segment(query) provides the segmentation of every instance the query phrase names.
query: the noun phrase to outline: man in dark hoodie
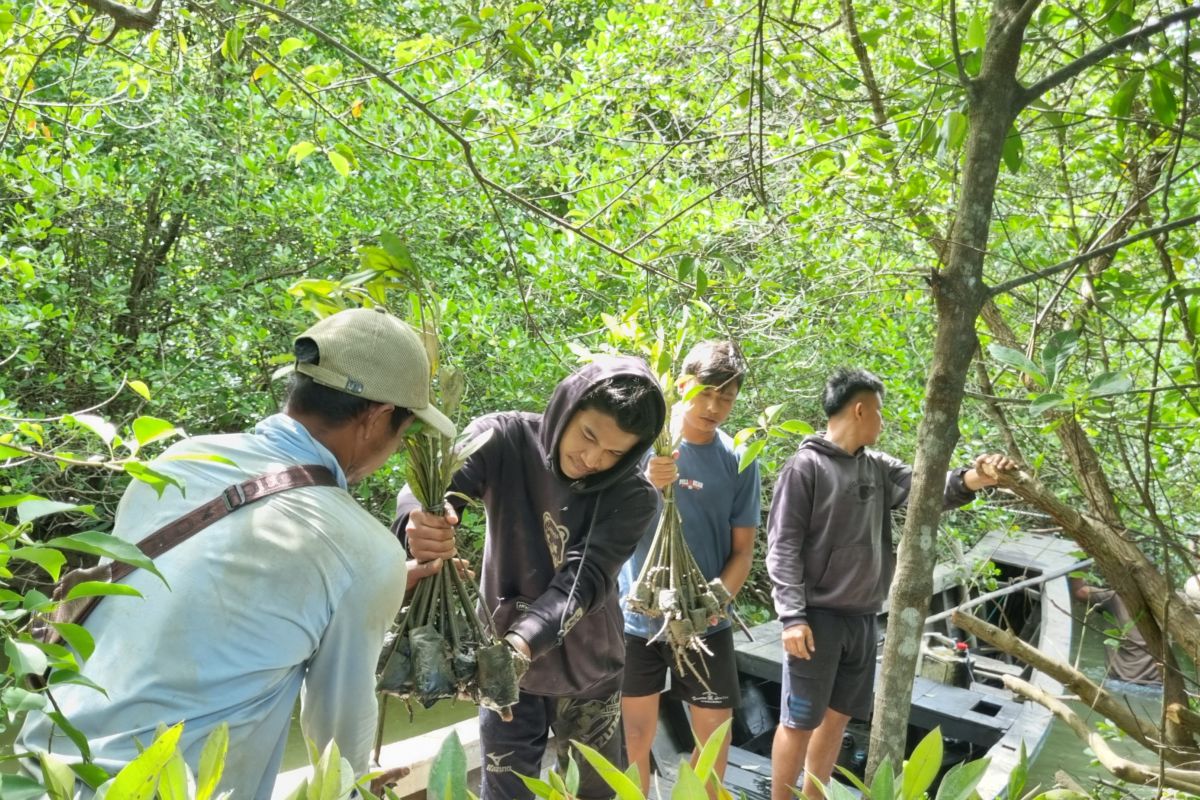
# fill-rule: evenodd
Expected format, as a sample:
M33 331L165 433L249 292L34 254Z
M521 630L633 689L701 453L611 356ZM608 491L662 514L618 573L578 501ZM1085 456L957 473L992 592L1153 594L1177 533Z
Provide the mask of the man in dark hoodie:
M782 639L787 656L782 679L781 718L772 749L772 800L790 800L801 769L805 770L804 795L811 800L824 796L817 785L828 783L850 718L870 718L877 642L876 617L888 592L895 564L891 546L890 512L907 503L912 469L889 455L868 449L882 433L883 383L874 375L862 369L840 369L827 380L822 403L829 421L825 433L807 437L779 475L769 513L767 562L776 610L784 628ZM952 470L946 478L945 504L948 509L969 503L978 489L995 484L977 468L989 462L1002 471L1017 466L1004 455L984 455L971 467Z
M533 798L519 775L538 776L549 733L553 728L560 764L564 765L572 739L586 743L617 764L625 762L620 720L620 686L624 657L623 620L617 597L617 574L657 511L658 494L636 467L665 422L665 403L656 379L641 360L625 357L600 357L559 383L543 415L515 412L489 414L469 424L467 435L492 431L491 437L455 475L450 491L483 501L487 520L481 579L482 612L517 652L531 660L511 722L481 707L480 730L483 753L481 800ZM464 502L451 499L445 517L424 513L407 487L398 498L394 530L403 537L412 556L420 561L454 556L453 526ZM581 769L579 798L609 798L614 791L586 763Z

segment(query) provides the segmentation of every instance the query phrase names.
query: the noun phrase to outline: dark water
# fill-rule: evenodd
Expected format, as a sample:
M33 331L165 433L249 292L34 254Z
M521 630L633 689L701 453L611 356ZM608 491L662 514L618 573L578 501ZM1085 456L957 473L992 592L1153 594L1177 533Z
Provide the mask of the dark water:
M1027 791L1039 783L1046 790L1054 785L1056 772L1063 770L1086 789L1095 791L1098 779L1114 785L1116 779L1095 761L1089 748L1065 723L1055 718L1043 749L1030 768ZM1105 651L1102 635L1092 630L1080 631L1077 623L1074 638L1073 656L1077 667L1094 682L1099 683L1105 676ZM1154 755L1129 738L1109 741L1111 748L1122 756L1151 765L1157 764ZM1127 699L1133 709L1151 719L1158 720L1161 713L1161 699L1130 696ZM1078 702L1068 702L1069 706L1094 730L1103 718ZM1151 788L1139 787L1129 796L1153 797L1155 791Z

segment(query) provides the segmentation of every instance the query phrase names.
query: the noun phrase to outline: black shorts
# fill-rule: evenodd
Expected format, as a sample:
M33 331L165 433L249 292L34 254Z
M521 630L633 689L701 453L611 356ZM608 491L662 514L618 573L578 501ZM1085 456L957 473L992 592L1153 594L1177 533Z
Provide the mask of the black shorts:
M813 730L818 726L829 708L856 719L869 720L872 709L874 676L876 665L877 622L875 614L844 616L810 608L807 612L808 623L812 630L814 651L810 659L799 659L785 653L782 681L780 722L787 727L804 730Z
M626 655L622 689L623 696L642 697L662 693L668 671L671 676L671 696L694 706L712 708L736 708L741 701L733 640L732 626L704 636L703 641L712 654L688 650L688 655L701 677L686 668L682 670L677 666L670 645L661 641L648 644L646 638L625 633Z

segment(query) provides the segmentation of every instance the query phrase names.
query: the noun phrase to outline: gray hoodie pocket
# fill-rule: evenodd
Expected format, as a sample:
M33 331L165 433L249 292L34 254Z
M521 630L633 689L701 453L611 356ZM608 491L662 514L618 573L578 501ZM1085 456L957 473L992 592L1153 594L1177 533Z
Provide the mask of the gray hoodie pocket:
M825 568L813 589L810 604L818 607L858 609L872 604L880 591L881 560L876 548L870 545L854 545L832 549Z

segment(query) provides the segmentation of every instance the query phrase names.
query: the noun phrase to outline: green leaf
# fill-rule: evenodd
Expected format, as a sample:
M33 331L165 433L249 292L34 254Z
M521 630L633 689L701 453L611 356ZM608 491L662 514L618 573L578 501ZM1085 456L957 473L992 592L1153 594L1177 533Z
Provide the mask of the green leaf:
M1021 135L1014 125L1010 129L1004 143L1002 155L1005 164L1010 173L1017 173L1022 166L1024 155L1024 145Z
M515 56L529 67L537 67L536 61L529 50L528 45L524 39L514 33L509 33L506 38L505 47L511 54Z
M279 54L281 58L285 58L290 54L296 50L308 47L308 43L297 37L288 37L281 42L279 46Z
M25 500L17 503L18 521L24 523L52 514L71 512L85 514L95 518L94 506L88 505L79 505L38 498L31 500Z
M27 452L0 444L0 459L20 458L28 456Z
M1059 393L1050 392L1041 395L1034 399L1029 408L1030 413L1036 416L1043 414L1053 409L1066 405L1065 397Z
M1029 764L1024 740L1021 740L1018 763L1010 774L1007 786L1007 798L1014 800L1019 800L1022 796L1027 780Z
M131 461L123 464L123 470L132 477L151 486L160 497L165 490L167 486L174 486L182 490L182 485L179 480L165 473L160 472L140 462Z
M134 588L124 584L99 581L85 581L74 586L68 593L65 599L70 600L87 597L100 596L128 596L141 597L142 595Z
M906 800L920 800L932 784L942 764L943 745L940 728L935 728L917 745L904 768L902 778L902 797Z
M349 160L340 153L330 149L326 154L329 161L334 168L341 176L346 177L349 175L351 169Z
M940 136L942 143L942 148L947 151L954 151L959 149L965 140L969 127L967 117L959 110L949 110L944 118Z
M1043 351L1041 360L1045 375L1047 387L1052 387L1071 356L1078 348L1079 342L1079 333L1074 330L1063 330L1055 333L1047 344Z
M894 770L890 758L885 758L878 767L871 786L870 798L895 798L894 779Z
M1165 127L1170 127L1174 123L1178 109L1174 88L1166 76L1158 71L1151 73L1150 97L1152 110L1159 123Z
M95 647L93 637L87 629L80 625L72 623L56 622L51 624L59 633L68 646L77 652L84 661L91 657Z
M237 25L232 27L227 31L222 43L220 51L223 57L232 63L237 63L241 52L244 35L244 27Z
M734 442L735 448L739 448L747 441L759 431L759 427L748 427L740 430L736 433L733 440Z
M10 557L35 563L45 571L53 581L57 581L62 567L66 561L65 556L56 549L34 546L28 547L19 547L10 552Z
M1128 392L1132 387L1132 381L1128 376L1120 372L1103 373L1092 380L1087 389L1087 394L1094 397L1104 396Z
M868 798L872 797L871 791L862 780L851 771L840 765L835 765L837 770L857 789L862 797Z
M229 738L229 723L223 722L212 731L207 739L202 750L200 759L195 800L206 800L213 795L222 776L228 752Z
M0 509L13 507L29 501L46 501L44 497L32 494L13 494L9 495L0 495Z
M686 761L681 761L676 783L671 794L672 800L691 800L708 797L705 784Z
M1106 20L1108 28L1114 35L1119 36L1128 32L1134 26L1134 0L1120 0L1112 9Z
M523 775L518 774L518 776L529 790L536 797L546 800L558 796L553 787L548 783L539 779ZM427 792L427 797L431 796Z
M466 754L456 732L452 732L443 742L431 766L427 788L428 796L440 800L468 800Z
M782 408L784 404L775 404L765 408L760 414L758 418L758 425L763 428L769 427Z
M287 151L286 158L293 159L297 165L316 150L316 145L309 141L300 141L293 144Z
M710 736L707 742L696 742L700 750L695 767L696 776L703 784L707 784L710 777L713 773L713 768L728 737L732 721L726 719Z
M399 236L390 232L381 233L380 242L383 250L396 261L401 270L411 271L415 268L409 248Z
M181 753L176 750L168 760L161 773L157 786L158 800L190 800L189 793L189 785L191 781L190 771Z
M681 282L685 283L689 281L692 275L696 262L696 258L691 255L685 255L680 257L677 266L677 279Z
M460 36L473 36L482 30L482 26L478 20L469 16L461 15L451 23L451 29L459 32Z
M577 795L580 781L580 773L578 764L574 758L570 757L568 760L567 770L564 778L564 782L569 796Z
M133 543L112 535L97 531L89 531L62 537L58 537L45 541L44 546L84 553L131 564L159 575L152 561Z
M990 762L986 757L968 762L955 764L943 778L939 786L935 800L970 800L976 787L982 778L988 767Z
M1109 102L1109 109L1114 117L1125 118L1130 116L1132 105L1142 82L1144 73L1139 71L1135 73L1122 82Z
M43 694L36 692L32 692L16 686L9 686L0 693L0 702L9 712L40 711L48 706L48 698Z
M1046 386L1046 377L1033 361L1020 351L998 344L992 343L988 348L989 353L998 361L1028 374L1041 386Z
M561 776L554 770L550 770L547 775L547 780L554 791L565 797L568 793L567 788Z
M71 763L71 767L77 776L86 784L94 789L108 781L110 777L108 773L100 767L95 764L84 762Z
M858 796L841 783L831 778L825 788L825 794L826 800L857 800Z
M140 380L130 380L127 384L130 389L139 395L145 400L150 401L151 397L150 391L146 383Z
M39 753L39 759L42 769L43 778L46 784L50 800L73 800L75 793L75 774L67 763L51 754L45 753Z
M117 433L116 426L99 416L90 414L65 415L63 420L72 422L93 432L107 445L111 444Z
M515 16L522 16L526 14L539 12L543 10L544 6L540 3L534 2L524 2L515 7L512 14Z
M90 760L91 756L90 747L87 738L58 711L47 712L47 717L54 722L58 729L68 737L79 752L84 758Z
M963 41L964 46L971 49L977 49L982 48L986 43L986 22L982 13L973 13L970 18Z
M809 435L814 433L813 427L807 423L796 419L790 419L778 424L778 427L789 434L804 435Z
M744 471L758 456L766 444L767 439L760 439L749 444L740 456L738 469L739 473Z
M124 800L152 800L160 774L174 754L183 728L182 724L176 724L160 735L141 753L132 761L118 772L109 788L107 796Z
M707 291L708 285L708 276L702 264L698 262L694 266L695 272L695 289L694 296L698 298L702 296Z
M9 660L8 671L17 677L28 674L37 675L44 673L48 665L46 653L38 646L29 642L23 642L12 639L6 639L4 643L4 651Z
M639 786L601 754L592 748L577 741L571 740L574 746L615 793L619 800L644 800Z
M132 424L133 435L140 448L158 440L183 433L170 422L154 417L142 416L135 419Z

